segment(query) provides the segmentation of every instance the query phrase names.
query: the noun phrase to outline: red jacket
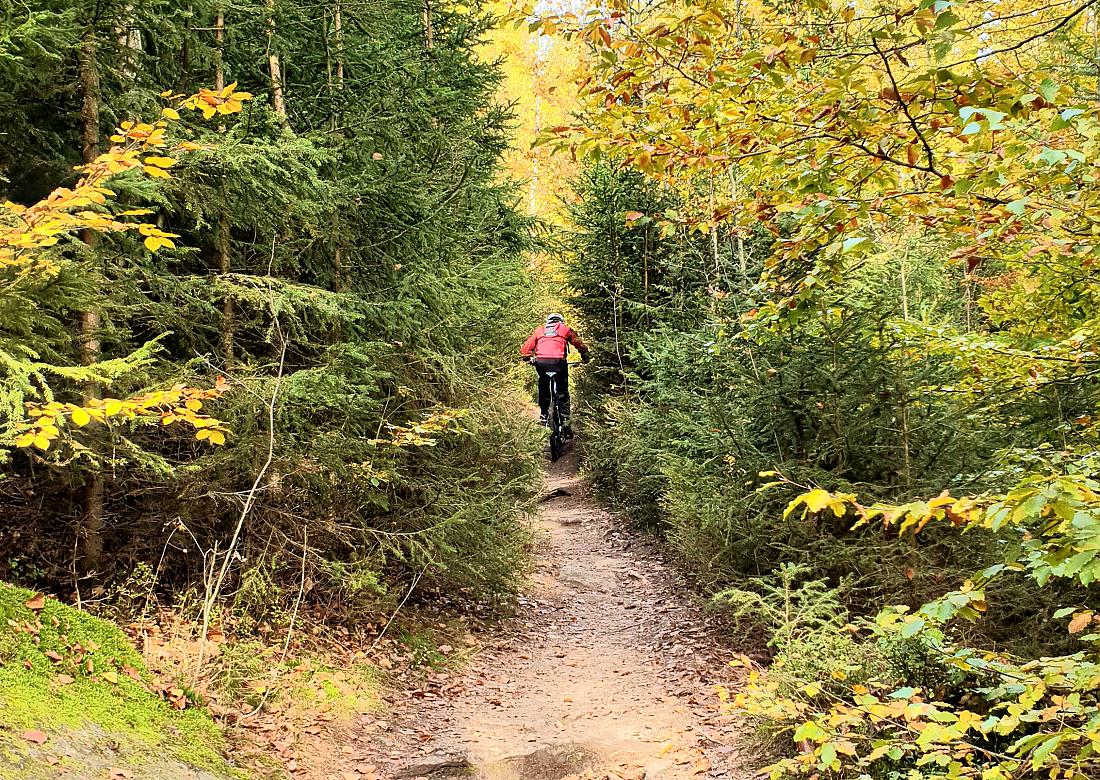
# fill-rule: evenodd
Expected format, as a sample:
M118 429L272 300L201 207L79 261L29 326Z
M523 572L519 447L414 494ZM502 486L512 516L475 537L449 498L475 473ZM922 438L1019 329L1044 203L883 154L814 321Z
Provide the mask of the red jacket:
M563 323L552 323L545 326L540 326L535 329L522 346L520 352L523 357L541 359L565 359L568 352L568 345L572 344L582 355L588 352L589 348L580 338L573 329Z

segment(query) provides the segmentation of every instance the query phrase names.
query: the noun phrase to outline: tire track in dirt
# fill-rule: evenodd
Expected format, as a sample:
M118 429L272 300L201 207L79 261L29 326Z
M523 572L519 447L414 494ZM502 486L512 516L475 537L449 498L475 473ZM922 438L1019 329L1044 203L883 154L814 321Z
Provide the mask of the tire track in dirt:
M737 745L738 722L720 710L713 684L728 681L730 651L718 642L719 625L650 546L599 505L577 475L574 459L570 455L549 469L544 503L539 513L535 571L520 601L517 616L480 640L484 648L467 667L434 692L399 703L383 724L364 722L360 740L378 745L377 764L382 778L474 777L489 780L562 780L574 778L645 780L725 779L749 776Z

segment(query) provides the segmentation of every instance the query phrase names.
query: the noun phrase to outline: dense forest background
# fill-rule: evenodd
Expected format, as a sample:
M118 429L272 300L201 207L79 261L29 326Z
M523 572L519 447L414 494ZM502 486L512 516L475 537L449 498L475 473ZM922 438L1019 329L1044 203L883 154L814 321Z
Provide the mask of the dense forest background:
M159 119L166 97L231 86L254 95L237 114L183 118L171 132L202 147L175 163L169 180L126 173L110 180L121 208L151 208L154 225L177 236L172 248L150 253L139 234L75 235L50 249L63 263L57 275L29 281L10 275L0 293L0 390L11 436L23 402L128 396L178 384L211 387L224 376L229 390L208 409L230 431L223 447L141 419L79 429L71 423L52 449L4 447L2 550L6 579L54 588L89 605L129 578L131 590L208 590L220 570L239 607L259 620L288 607L279 586L284 574L307 569L315 600L343 610L384 603L393 584L422 575L421 588L460 602L490 603L513 586L524 540L516 519L531 492L535 447L503 383L532 289L524 265L532 231L516 204L522 194L499 173L512 118L495 94L502 78L492 58L476 52L491 21L482 10L398 3L269 3L54 3L0 8L5 34L0 50L0 196L25 206L76 180L73 168L106 151L119 122ZM108 383L49 368L117 361Z

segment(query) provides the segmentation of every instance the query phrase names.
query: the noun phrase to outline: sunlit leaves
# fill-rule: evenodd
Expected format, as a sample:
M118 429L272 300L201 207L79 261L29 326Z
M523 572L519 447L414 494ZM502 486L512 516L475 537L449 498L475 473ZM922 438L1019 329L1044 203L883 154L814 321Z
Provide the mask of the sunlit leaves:
M165 95L174 99L182 99L179 105L184 108L195 110L203 114L204 119L210 119L217 115L225 115L240 112L244 102L251 99L252 95L247 92L240 92L236 91L237 83L233 82L220 90L210 90L204 89L194 95L185 98L181 95Z
M823 769L875 776L897 762L909 761L921 776L949 778L1011 778L1023 769L1079 776L1091 767L1093 745L1100 744L1100 667L1086 654L1024 662L947 643L945 627L957 618L976 619L989 608L983 588L998 576L1011 571L1025 571L1041 586L1056 576L1089 585L1100 577L1100 486L1091 476L1095 467L1087 461L1069 474L1029 476L1005 494L955 498L945 492L931 500L864 506L851 494L836 494L817 488L801 493L786 510L859 517L857 527L874 521L899 534L918 534L930 523L945 523L964 531L975 527L997 532L1006 541L1004 562L984 569L958 588L912 611L903 606L883 610L876 619L876 631L887 637L931 643L949 666L973 679L971 692L963 699L981 703L975 708L937 701L919 687L892 688L880 680L851 686L849 695L827 700L805 686L797 687L798 696L780 693L781 669L756 674L733 703L743 711L790 729L795 743L814 742L813 752L779 760L769 768L773 778L808 776ZM1100 635L1085 633L1099 621L1091 610L1069 607L1056 612L1054 618L1070 617L1066 630L1086 641L1100 641ZM1008 738L1007 747L992 749Z
M96 422L109 427L125 422L141 425L168 426L178 422L195 428L195 439L217 445L224 445L228 431L224 423L200 412L204 401L218 398L228 389L224 379L219 379L213 388L205 389L177 385L168 390L156 391L125 399L111 398L89 400L82 405L52 401L47 403L32 403L27 405L28 420L21 428L13 440L16 447L31 447L42 452L49 450L54 443L63 439L71 440L74 429L82 429Z
M408 426L387 424L389 438L371 439L370 444L392 448L421 447L433 447L437 445L440 435L449 431L455 431L458 422L469 414L468 409L445 409L425 415L422 421Z
M1100 485L1086 473L1029 476L1006 494L953 497L946 492L934 498L899 504L877 503L863 506L852 493L833 493L817 488L801 494L791 502L786 511L788 515L801 507L804 512L816 513L828 510L840 518L849 513L856 518L855 528L875 521L898 534L919 534L929 523L947 523L962 530L980 528L999 533L1012 542L1005 564L1010 568L1027 571L1040 586L1053 578L1072 579L1087 587L1100 579ZM981 595L969 594L972 584L956 596L949 594L941 600L950 614L938 614L926 605L925 614L942 621L961 613L972 617L985 608ZM975 576L974 582L984 584L1007 571L1003 565L991 568Z
M1092 764L1092 746L1098 742L1097 684L1100 680L1100 668L1092 661L1076 655L1021 664L994 653L983 653L947 645L939 648L947 665L972 681L964 706L937 700L934 692L913 686L898 687L883 679L850 686L846 694L826 697L807 692L784 678L783 669L751 673L743 690L729 699L734 707L755 718L763 718L784 729L800 749L791 757L779 759L768 768L771 778L812 777L824 768L853 776L895 774L900 766L909 768L908 777L1010 779L1025 770L1069 778L1085 776Z
M103 185L109 178L137 169L154 178L171 178L169 170L178 161L164 152L184 153L202 148L192 143L172 144L167 135L170 121L179 120L178 110L166 109L165 118L152 124L124 121L110 138L114 146L91 163L77 168L82 177L73 188L59 187L41 201L28 207L10 203L0 204L0 268L14 272L16 278L28 275L54 275L58 269L58 261L43 251L58 243L61 237L83 230L105 233L139 230L145 238L145 245L151 251L175 246L169 239L174 236L146 223L131 222L120 218L138 215L145 212L129 211L114 215L106 207L115 193ZM227 88L218 92L203 91L190 97L168 95L182 106L206 113L206 108L224 114L238 112L250 95Z
M785 518L801 506L804 510L803 514L810 513L815 514L828 509L837 517L843 517L847 512L849 505L855 501L855 494L832 494L825 490L818 488L801 495L790 503L784 513Z
M1050 30L1069 38L1088 34L1087 17L1068 6L1029 1L930 3L874 11L847 4L813 3L780 8L746 2L683 3L670 0L640 9L595 10L582 19L567 14L544 21L538 28L585 40L592 52L578 83L583 110L577 122L549 130L545 140L582 158L609 158L639 170L678 192L687 206L671 219L705 231L720 223L743 235L758 220L779 236L781 214L785 239L776 243L763 277L776 302L757 311L758 318L790 318L832 284L840 284L857 253L870 248L874 228L894 230L900 222L939 232L961 246L977 247L986 259L1029 265L1033 250L1055 243L1073 253L1094 247L1089 228L1100 217L1091 168L1100 134L1095 107L1078 96L1092 95L1091 79L1049 69L1058 56ZM813 285L807 285L806 258L813 258ZM1070 155L1078 157L1073 172L1061 167Z

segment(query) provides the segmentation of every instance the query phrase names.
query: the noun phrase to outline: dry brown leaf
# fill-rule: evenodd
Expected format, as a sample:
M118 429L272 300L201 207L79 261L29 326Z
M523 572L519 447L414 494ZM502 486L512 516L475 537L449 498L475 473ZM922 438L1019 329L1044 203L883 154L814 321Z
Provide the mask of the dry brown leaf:
M25 606L29 609L36 611L44 609L45 603L45 599L44 595L39 593L40 594L36 594L25 602Z
M22 737L25 740L39 745L44 744L48 741L48 735L39 730L28 730L23 732Z
M1093 619L1093 613L1090 611L1084 611L1075 614L1069 624L1068 629L1071 634L1079 633L1091 623Z

